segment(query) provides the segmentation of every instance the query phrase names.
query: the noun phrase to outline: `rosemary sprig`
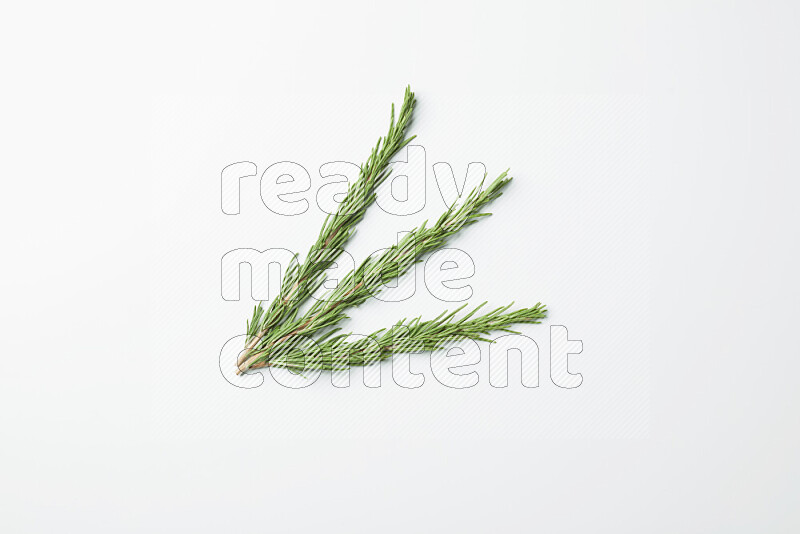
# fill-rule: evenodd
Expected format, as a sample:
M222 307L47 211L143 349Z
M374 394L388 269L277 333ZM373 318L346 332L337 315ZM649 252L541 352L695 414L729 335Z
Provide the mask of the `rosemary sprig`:
M465 338L487 341L484 336L495 330L517 333L506 327L515 323L538 323L546 314L546 308L540 303L533 307L506 313L511 304L471 319L484 303L459 320L454 320L455 314L467 305L428 321L417 318L407 322L403 319L390 328L379 330L369 337L355 342L346 342L348 334L335 334L340 330L336 325L348 317L345 312L348 308L359 305L380 291L387 282L405 273L427 253L439 248L453 235L482 217L491 215L480 211L484 206L502 194L502 190L511 180L505 171L483 191L483 181L462 203L453 205L429 228L425 222L379 255L370 257L341 280L336 287L298 318L299 307L324 282L324 271L332 265L375 197L374 189L389 176L388 164L392 156L415 137L405 138L405 132L415 103L414 94L408 89L396 124L393 106L389 133L380 139L362 169L358 180L350 186L346 197L335 215L327 217L317 240L311 248L304 264L294 262L287 269L279 295L266 311L260 302L255 308L247 329L248 341L237 363L240 372L268 366L287 368L294 371L305 369L338 369L353 365L364 365L384 359L397 352L417 352L441 348L445 342ZM309 336L324 330L316 342Z
M250 346L246 356L239 361L240 370L245 371L257 363L268 359L276 347L296 336L308 336L323 329L332 328L347 317L346 309L359 305L375 294L390 280L404 274L426 254L441 247L451 236L490 213L482 213L481 209L491 201L502 195L502 189L512 180L505 171L483 191L483 180L459 206L453 205L441 216L432 227L426 227L427 221L403 237L399 243L390 247L378 256L368 258L341 280L336 289L332 290L324 300L318 300L301 318L296 318L296 311L282 324L275 327L268 335L262 336L258 343ZM328 337L338 330L328 331Z
M349 188L346 196L334 215L327 215L316 241L311 247L302 266L294 261L288 266L283 278L280 294L265 311L259 302L248 325L248 340L245 352L240 359L240 364L251 349L255 347L270 329L281 323L289 314L304 302L324 281L322 274L335 261L345 244L355 232L355 227L362 219L367 209L375 200L375 188L389 176L391 171L388 167L391 159L397 152L416 137L405 137L406 129L410 122L416 99L409 85L405 92L404 99L396 122L394 105L392 105L390 125L387 135L379 139L367 160L361 167L359 177Z
M468 320L487 302L484 302L459 320L453 321L454 316L466 306L466 303L451 313L444 312L434 319L423 322L420 316L407 322L404 318L388 329L381 329L366 337L354 342L346 342L348 334L341 334L324 342L311 342L308 336L294 336L291 341L277 347L270 355L254 362L249 369L262 368L268 366L300 371L314 369L330 370L345 369L349 366L367 365L387 358L396 353L409 353L430 351L441 348L446 342L469 338L480 341L492 341L484 337L491 331L517 332L508 328L511 324L528 323L539 323L546 315L546 308L540 303L531 308L525 308L504 314L514 303L499 308L472 320Z

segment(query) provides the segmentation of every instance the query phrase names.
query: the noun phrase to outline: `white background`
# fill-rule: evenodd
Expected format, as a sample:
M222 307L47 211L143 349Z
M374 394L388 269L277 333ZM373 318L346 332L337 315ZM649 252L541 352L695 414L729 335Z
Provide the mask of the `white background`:
M11 8L0 23L3 56L2 159L4 166L2 339L0 525L3 531L409 531L515 531L794 532L799 528L797 363L791 336L798 313L797 240L798 8L793 4L638 2L444 5L427 4L140 5L127 8L80 4ZM273 161L294 160L308 168L316 191L319 165L332 160L362 161L409 82L420 101L412 131L426 149L427 165L446 160L460 178L471 160L484 162L491 177L510 165L516 180L490 209L494 214L453 242L475 260L472 303L548 303L552 314L543 325L523 327L542 349L539 389L489 387L484 345L480 385L467 391L442 388L429 373L419 390L402 390L385 374L386 388L338 390L322 381L305 390L287 391L271 382L245 392L224 381L216 362L223 342L240 332L252 301L224 302L219 295L220 257L235 247L306 249L324 215L314 206L295 221L270 214L258 198L257 178L243 181L241 216L225 216L219 208L221 168L238 160L254 161L260 173ZM424 213L402 218L371 211L351 246L357 260L445 207L431 182ZM406 315L436 315L445 305L421 290L406 303L368 303L354 312L349 328L364 334ZM559 390L548 378L549 325L564 324L585 349L570 362L585 380L577 390Z

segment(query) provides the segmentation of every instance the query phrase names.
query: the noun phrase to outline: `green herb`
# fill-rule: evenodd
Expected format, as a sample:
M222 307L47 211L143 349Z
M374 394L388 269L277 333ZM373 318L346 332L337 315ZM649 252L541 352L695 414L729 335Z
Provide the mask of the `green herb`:
M483 191L483 181L459 204L454 204L429 228L426 221L376 257L370 257L343 278L336 287L299 317L298 307L324 283L324 271L333 264L344 243L351 237L369 205L374 201L374 188L389 176L388 162L395 153L414 138L404 138L405 127L409 123L415 100L413 93L407 88L404 103L396 124L393 109L389 133L379 141L336 214L328 217L304 264L292 263L284 277L281 293L265 312L261 304L257 305L247 328L248 340L238 363L240 372L267 366L287 368L292 370L345 368L349 365L365 365L389 357L394 353L427 351L440 348L445 342L465 338L488 341L483 337L491 331L514 332L506 327L515 323L538 323L547 313L542 304L508 313L509 305L468 321L485 303L480 305L460 320L453 321L455 314L467 305L429 321L402 319L391 328L378 330L368 338L351 343L345 341L351 334L339 334L337 324L348 317L344 310L361 304L374 295L389 281L404 274L426 254L440 248L451 236L489 214L479 211L487 204L501 195L503 189L511 180L505 171ZM309 336L324 331L315 341Z
M306 369L318 369L329 370L346 369L348 365L365 365L391 357L394 353L406 353L423 352L441 348L445 342L468 338L481 341L493 341L483 337L493 331L520 333L506 327L512 324L527 323L539 323L546 315L546 310L541 304L509 313L504 313L513 303L472 320L467 320L486 304L485 301L459 320L453 321L455 314L464 308L466 304L449 313L445 312L433 320L422 321L420 317L407 322L404 318L388 330L380 329L369 336L351 343L344 341L351 334L342 334L324 342L315 342L306 336L293 336L292 340L279 344L268 354L254 360L248 369L255 369L268 366L286 368L299 371Z
M364 165L356 182L349 187L347 194L334 215L326 217L316 242L312 246L303 265L292 261L283 278L280 295L271 304L268 310L264 311L261 303L257 306L252 319L248 325L249 340L246 346L246 352L254 348L269 331L278 325L310 296L324 281L323 274L335 261L345 244L354 233L356 224L361 221L367 209L375 200L375 188L387 178L391 172L388 168L391 158L416 136L405 138L405 130L410 121L415 101L414 93L407 86L403 104L396 122L394 105L392 105L390 126L387 135L379 140ZM245 352L237 363L242 364Z

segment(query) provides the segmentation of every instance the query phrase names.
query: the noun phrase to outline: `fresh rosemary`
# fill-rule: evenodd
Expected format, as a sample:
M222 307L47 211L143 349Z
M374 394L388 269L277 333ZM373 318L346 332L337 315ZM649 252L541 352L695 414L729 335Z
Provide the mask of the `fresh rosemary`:
M261 303L256 306L247 327L247 343L237 362L239 373L268 366L285 368L298 372L304 369L342 369L352 365L367 365L399 353L428 351L439 348L446 342L465 338L488 341L483 337L492 331L515 332L507 327L516 323L537 323L546 316L546 308L540 303L533 307L507 312L513 303L472 319L485 302L457 321L453 318L465 305L450 313L444 312L430 321L402 319L389 329L382 329L355 342L345 341L352 334L336 334L341 330L336 325L348 317L345 312L348 308L360 305L378 292L389 281L404 274L426 254L440 248L453 235L490 213L480 212L484 206L502 194L502 190L511 180L505 171L483 191L483 181L459 204L454 204L429 228L426 221L376 257L369 257L337 283L336 287L299 316L299 307L324 283L324 271L333 264L375 198L375 188L390 175L389 163L394 154L415 137L404 137L415 103L414 94L408 88L396 123L393 105L389 132L374 147L356 182L349 187L346 197L335 214L327 217L318 237L302 265L297 260L288 267L281 286L281 293L265 311ZM310 336L320 332L316 340Z
M346 196L334 215L326 217L317 239L310 249L303 265L293 262L289 265L283 279L280 293L265 312L260 302L248 327L249 340L246 346L246 353L238 360L240 365L247 353L256 346L269 331L279 325L288 315L296 310L323 282L323 272L332 265L345 244L354 233L356 224L361 221L367 209L375 200L375 190L390 174L389 164L392 157L416 136L405 138L405 131L410 121L415 102L414 94L407 86L404 101L396 122L394 105L392 105L390 125L387 135L379 140L361 170L359 177L348 189Z

